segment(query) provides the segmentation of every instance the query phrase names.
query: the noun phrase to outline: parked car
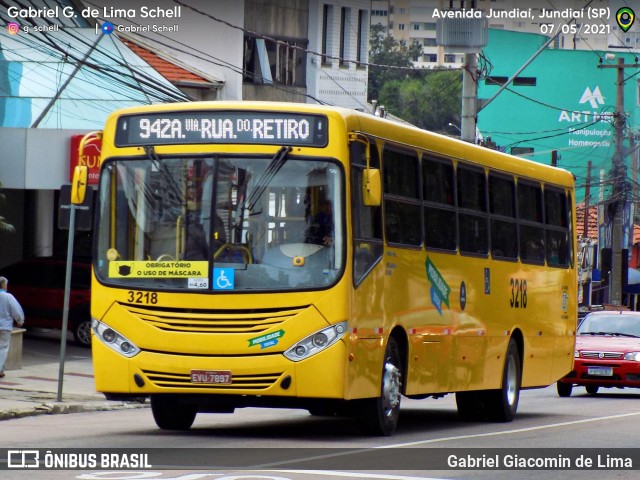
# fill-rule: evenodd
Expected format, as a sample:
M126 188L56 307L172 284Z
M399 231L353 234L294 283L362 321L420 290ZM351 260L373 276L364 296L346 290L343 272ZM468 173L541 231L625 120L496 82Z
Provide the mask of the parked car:
M622 388L631 387L640 388L640 311L614 311L608 310L588 313L578 326L573 370L557 383L557 391L560 397L569 397L574 386L584 386L589 394L595 395L600 388Z
M35 327L54 329L62 329L66 267L66 259L61 259L49 257L41 257L24 260L1 269L0 274L8 279L8 289L17 299L25 311L25 328ZM76 343L87 347L91 345L90 292L91 272L91 264L87 262L73 261L72 266L69 301L68 330L72 332Z

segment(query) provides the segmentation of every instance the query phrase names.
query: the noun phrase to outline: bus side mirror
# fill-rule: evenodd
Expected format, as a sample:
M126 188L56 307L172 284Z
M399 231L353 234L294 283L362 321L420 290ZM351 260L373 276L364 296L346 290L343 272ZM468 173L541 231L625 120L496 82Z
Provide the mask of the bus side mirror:
M75 205L79 205L83 204L85 198L88 178L88 167L85 165L81 166L75 166L74 173L71 188L71 203Z
M362 188L363 196L363 202L365 206L380 206L382 201L382 190L380 170L375 168L368 168L363 171L363 184Z

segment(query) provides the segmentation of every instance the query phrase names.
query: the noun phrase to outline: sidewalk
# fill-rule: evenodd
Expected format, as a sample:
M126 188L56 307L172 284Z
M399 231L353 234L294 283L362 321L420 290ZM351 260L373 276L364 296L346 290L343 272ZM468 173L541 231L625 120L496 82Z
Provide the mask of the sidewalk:
M59 358L51 354L45 355L38 349L39 345L28 345L24 343L22 359L22 368L5 371L6 376L0 379L0 420L4 420L34 415L85 412L147 407L148 403L143 405L135 402L107 401L103 394L95 392L92 363L88 349L83 357L67 353L64 368L61 402L57 402L59 370L60 369Z

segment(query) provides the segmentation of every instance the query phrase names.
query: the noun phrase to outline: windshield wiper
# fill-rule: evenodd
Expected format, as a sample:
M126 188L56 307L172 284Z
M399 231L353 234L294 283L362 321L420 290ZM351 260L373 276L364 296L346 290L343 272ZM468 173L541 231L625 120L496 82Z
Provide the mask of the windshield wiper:
M256 183L256 186L246 203L250 211L252 211L258 201L261 197L265 190L270 184L271 181L285 163L288 155L293 148L289 146L282 146L274 156L265 170Z
M180 188L175 179L171 174L166 166L160 159L155 151L154 146L143 146L144 150L148 157L156 167L163 177L176 196L180 201L182 205L186 204L185 198Z

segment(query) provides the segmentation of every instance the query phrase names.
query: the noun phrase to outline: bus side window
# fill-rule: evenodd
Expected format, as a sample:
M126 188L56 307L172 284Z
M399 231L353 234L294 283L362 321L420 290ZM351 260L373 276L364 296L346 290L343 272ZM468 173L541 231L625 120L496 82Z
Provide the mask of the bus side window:
M518 192L517 194L518 200L519 234L520 246L520 257L522 261L530 263L543 263L545 260L545 233L543 221L542 194L541 188L539 184L534 185L521 182L518 185Z
M479 254L488 254L487 201L486 177L484 171L463 167L459 165L457 171L458 218L460 251L464 253Z
M515 196L515 185L513 177L499 176L490 173L489 180L489 205L491 217L490 224L491 250L494 258L510 259L514 260L518 257L517 230Z
M424 211L425 241L427 249L441 249L455 251L457 243L457 223L455 219L454 184L454 173L451 161L446 160L432 160L423 155L422 162L423 196L425 203Z
M562 192L551 189L545 188L545 213L546 233L547 255L547 263L550 265L564 267L568 265L570 257L568 217L568 211L566 195Z
M422 245L422 226L420 220L422 207L419 200L420 196L419 187L419 169L418 158L415 152L408 151L404 152L385 148L383 152L384 204L384 218L386 241L390 243L418 246Z
M366 164L364 156L365 150L364 145L358 142L352 142L350 146L351 163L352 207L353 239L354 245L353 276L355 286L358 286L380 259L383 253L382 234L382 224L381 207L369 207L364 205L362 188L363 172ZM372 168L379 168L379 156L377 146L372 142L370 148L370 164Z

